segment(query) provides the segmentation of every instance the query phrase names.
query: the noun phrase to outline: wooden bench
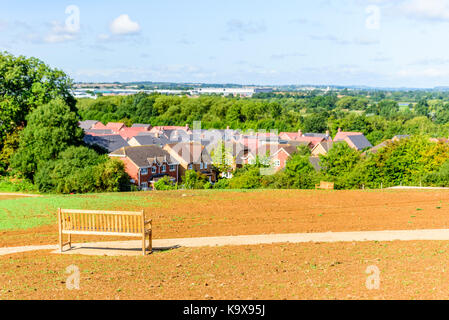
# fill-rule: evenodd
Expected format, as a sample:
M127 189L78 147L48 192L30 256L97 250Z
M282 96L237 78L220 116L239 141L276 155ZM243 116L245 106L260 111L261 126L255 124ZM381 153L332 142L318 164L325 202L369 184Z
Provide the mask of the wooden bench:
M316 189L333 190L334 188L334 183L330 182L326 182L322 181L321 180L320 185L316 185L315 187Z
M142 238L142 252L144 256L147 249L151 254L152 250L152 220L145 220L144 211L136 212L127 212L84 210L78 210L58 209L59 239L60 251L63 252L63 247L68 245L71 250L71 235L95 235L114 236L137 237ZM63 234L68 235L68 242L63 243ZM146 235L149 239L149 246L146 248Z

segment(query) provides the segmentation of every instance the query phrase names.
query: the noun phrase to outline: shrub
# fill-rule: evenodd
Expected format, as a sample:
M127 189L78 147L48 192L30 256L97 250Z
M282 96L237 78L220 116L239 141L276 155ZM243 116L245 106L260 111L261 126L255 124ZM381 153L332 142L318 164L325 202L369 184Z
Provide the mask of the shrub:
M164 177L158 180L154 185L154 189L157 190L176 190L177 188L177 184L173 183L168 176L164 176Z

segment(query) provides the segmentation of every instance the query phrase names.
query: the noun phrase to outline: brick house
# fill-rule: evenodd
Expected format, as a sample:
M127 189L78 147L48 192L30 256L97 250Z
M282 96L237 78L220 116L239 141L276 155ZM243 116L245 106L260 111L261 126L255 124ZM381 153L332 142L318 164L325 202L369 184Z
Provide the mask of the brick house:
M141 189L145 190L152 187L154 183L165 176L168 176L174 182L178 182L179 168L179 162L166 151L159 146L151 145L150 146L124 147L117 150L109 154L110 157L120 159L125 165L125 170L131 178L131 182Z
M164 146L164 150L168 152L174 160L175 159L179 164L178 181L181 181L187 170L193 170L202 174L205 175L210 182L216 182L216 173L213 168L212 164L212 160L210 155L206 148L199 142L181 142L175 143L168 144Z
M270 162L273 167L274 167L276 172L281 170L285 168L287 162L291 157L293 155L297 152L298 152L298 148L296 146L286 145L279 145L279 147L277 151L270 157Z

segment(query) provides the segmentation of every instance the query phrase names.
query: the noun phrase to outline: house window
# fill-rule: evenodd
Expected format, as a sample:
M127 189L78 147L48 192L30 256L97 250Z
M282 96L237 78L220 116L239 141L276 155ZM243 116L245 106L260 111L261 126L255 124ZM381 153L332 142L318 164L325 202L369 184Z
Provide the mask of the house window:
M143 175L147 175L148 173L148 169L147 168L143 168L142 170L141 168L141 174Z
M147 182L143 182L142 184L141 182L141 189L145 189L144 190L148 188L148 183Z
M274 164L276 168L277 167L280 167L281 165L281 164L280 160L275 160Z
M188 165L188 170L192 170L193 169L193 165L191 164Z
M166 172L166 165L163 165L162 168L162 172Z
M201 161L200 165L200 169L203 169L203 163Z
M152 167L152 172L153 174L156 173L157 170L155 166Z
M207 169L207 163L204 163L204 169Z
M169 168L171 172L175 171L176 167L175 169L175 165L170 165Z

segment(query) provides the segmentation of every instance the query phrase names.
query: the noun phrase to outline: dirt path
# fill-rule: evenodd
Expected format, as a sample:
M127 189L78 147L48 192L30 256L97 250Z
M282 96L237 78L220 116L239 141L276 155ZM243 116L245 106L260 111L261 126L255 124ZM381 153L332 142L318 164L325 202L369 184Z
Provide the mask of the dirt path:
M383 231L341 232L285 234L277 234L255 235L190 238L168 239L153 240L153 247L157 250L167 250L179 247L231 246L282 243L326 242L328 243L337 242L353 242L376 241L384 242L393 241L449 241L449 229L435 229L433 230L417 230ZM63 253L65 254L104 255L112 256L123 255L140 255L141 240L129 241L94 242L79 244L74 244L72 249ZM44 245L42 246L32 246L0 248L0 255L5 255L29 251L42 250L56 250L52 253L59 253L57 245Z

